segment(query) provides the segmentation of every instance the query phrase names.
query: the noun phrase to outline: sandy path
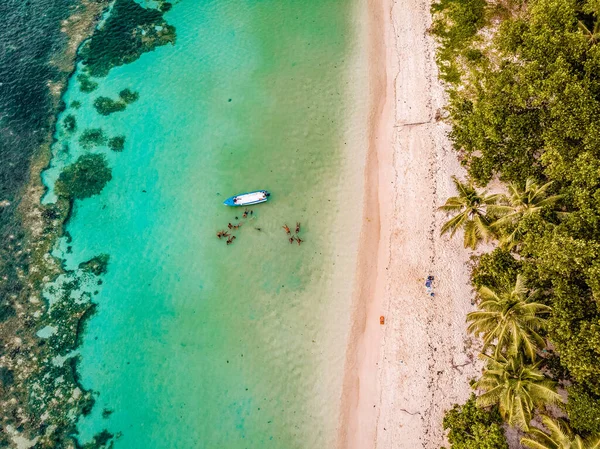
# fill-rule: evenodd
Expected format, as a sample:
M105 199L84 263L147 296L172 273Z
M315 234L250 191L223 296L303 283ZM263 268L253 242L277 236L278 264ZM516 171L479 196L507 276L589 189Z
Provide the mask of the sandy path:
M374 233L378 235L377 258L372 245L361 249L358 277L356 323L348 357L339 447L358 449L401 449L438 448L445 442L442 424L443 412L454 403L464 401L470 394L468 380L477 376L479 369L472 361L473 353L466 347L465 316L472 309L468 262L469 253L462 248L461 235L451 240L438 232L447 217L436 209L455 193L450 176L464 174L447 138L448 126L435 120L436 111L443 107L443 89L437 77L433 39L425 32L430 25L430 0L381 0L372 2L371 8L374 21L379 23L372 34L375 54L384 53L386 66L384 107L373 107L379 118L373 141L375 155L368 162L366 170L367 185L378 184L379 219L371 217L375 208L366 208L363 231L367 242ZM435 277L435 298L427 294L424 283L428 274ZM378 50L377 33L380 41L385 34L385 45ZM379 326L379 315L385 315L386 325ZM378 232L371 232L375 224L379 225Z

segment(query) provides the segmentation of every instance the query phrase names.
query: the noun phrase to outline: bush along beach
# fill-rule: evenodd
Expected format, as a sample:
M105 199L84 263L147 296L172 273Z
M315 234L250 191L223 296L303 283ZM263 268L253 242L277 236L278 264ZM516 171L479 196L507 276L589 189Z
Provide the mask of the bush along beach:
M432 6L433 24L431 31L439 42L437 60L449 94L448 119L452 127L450 138L468 173L467 181L454 180L458 194L440 208L450 214L442 232L463 235L465 247L475 249L481 241L492 242L495 250L476 257L471 279L476 291L477 309L467 316L468 332L482 339L483 376L473 384L478 394L475 405L484 410L496 409L505 423L519 429L523 446L533 448L599 447L600 435L600 169L600 2L594 0L511 0L496 2L480 0L440 0ZM468 446L454 438L465 425L454 417L458 412L454 409L448 412L444 422L453 448L473 447L504 448L506 444L499 440L492 444ZM490 194L485 187L495 177L504 185ZM472 443L479 433L470 432L468 438Z

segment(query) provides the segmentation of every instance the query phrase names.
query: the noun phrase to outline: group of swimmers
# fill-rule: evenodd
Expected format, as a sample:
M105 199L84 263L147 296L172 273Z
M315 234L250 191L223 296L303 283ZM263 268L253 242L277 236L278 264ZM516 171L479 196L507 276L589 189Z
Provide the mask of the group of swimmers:
M236 237L237 236L231 235L227 230L219 230L216 235L220 239L227 238L226 243L228 245L232 244ZM235 225L230 222L228 225L228 230L238 230L243 224L243 222L239 222ZM253 210L246 209L241 217L246 218L249 216L253 216ZM240 220L236 215L235 220ZM259 230L261 228L256 228Z
M300 223L298 222L297 221L295 231L295 235L291 236L291 231L287 224L284 224L283 228L288 236L289 243L291 244L295 241L300 245L303 241L298 235L300 231Z
M289 243L291 244L295 242L299 245L304 241L299 236L301 228L300 222L296 222L295 235L292 235L291 230L285 223L283 226L283 228L288 236ZM227 238L226 243L228 245L232 244L236 237L235 235L231 235L227 230L219 230L215 235L220 239ZM235 225L230 222L228 225L228 229L232 231L237 230L245 223L239 222ZM247 218L249 216L253 217L253 210L246 209L242 215L243 218ZM261 228L255 228L256 230L261 231ZM240 220L236 215L235 220Z

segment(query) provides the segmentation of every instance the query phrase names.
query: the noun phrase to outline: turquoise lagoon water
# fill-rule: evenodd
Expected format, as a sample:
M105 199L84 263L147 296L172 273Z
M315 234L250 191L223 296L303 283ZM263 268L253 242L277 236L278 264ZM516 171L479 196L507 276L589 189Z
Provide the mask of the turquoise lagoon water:
M50 188L62 166L84 152L75 141L83 128L100 127L109 135L126 135L125 151L117 154L101 147L90 151L107 153L114 176L101 195L78 202L67 228L73 239L69 253L64 240L56 251L70 269L100 253L110 253L109 269L95 298L99 305L97 314L88 322L80 351L82 384L98 393L92 414L79 420L80 439L84 442L103 429L118 435L115 448L332 448L336 436L362 201L362 175L365 147L366 107L366 69L357 4L354 0L302 1L181 1L165 16L178 30L177 45L162 47L131 64L113 69L93 94L82 94L73 80L64 101L80 100L82 108L64 112L76 114L78 131L71 139L59 132L52 165L43 175ZM251 218L242 219L241 212L221 205L230 194L261 188L274 192L269 203L254 207ZM90 105L101 94L114 98L123 87L139 91L140 99L123 111L103 118ZM231 247L215 237L216 231L237 220L244 223ZM301 221L303 245L290 245L281 225L293 226ZM54 200L51 190L45 201Z

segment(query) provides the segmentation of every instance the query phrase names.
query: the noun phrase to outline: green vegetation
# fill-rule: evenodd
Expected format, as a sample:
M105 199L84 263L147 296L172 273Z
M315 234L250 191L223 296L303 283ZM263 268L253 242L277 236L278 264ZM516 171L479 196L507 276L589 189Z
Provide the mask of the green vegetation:
M553 419L548 416L543 416L542 420L544 427L548 429L548 433L534 427L531 428L528 437L522 439L521 442L525 447L532 449L600 449L600 437L592 437L585 439L578 435L574 434L567 422L561 419Z
M84 148L89 149L95 146L101 146L106 144L106 137L102 129L98 128L90 128L83 131L79 138L80 145Z
M107 183L112 179L111 169L108 165L104 156L99 154L87 154L79 157L76 162L64 168L55 184L55 192L60 196L72 199L84 199L99 194Z
M85 93L89 93L93 91L98 87L98 83L95 82L91 80L90 79L87 75L81 74L77 76L77 80L79 81L80 85L80 90Z
M473 285L476 289L486 286L493 290L498 290L505 289L513 285L521 268L521 263L508 251L502 248L497 248L490 253L484 253L478 258L474 267L471 278Z
M432 26L431 31L440 41L442 45L437 55L437 60L440 70L441 78L449 82L456 82L460 80L461 71L459 67L462 59L477 60L482 57L482 53L469 46L475 40L477 32L485 24L485 16L486 0L441 0L432 5L432 13L437 17Z
M126 108L126 104L121 101L116 101L104 96L100 96L94 100L94 106L98 113L102 115L107 116L113 113L117 112L122 111Z
M448 440L454 449L508 449L508 445L506 441L502 427L502 419L498 411L497 407L492 407L489 411L476 406L475 395L472 395L468 401L462 406L456 405L446 413L443 422L444 429L449 431L448 436Z
M164 11L151 8L145 8L133 0L117 0L114 4L111 12L101 28L97 29L89 40L83 47L80 52L86 71L91 75L97 77L106 76L112 67L130 63L138 59L144 52L153 51L156 47L168 44L174 44L176 37L175 28L167 23L163 18ZM163 10L167 4L163 3Z
M480 0L439 0L432 8L434 22L431 30L439 42L438 63L449 94L448 112L453 145L470 175L466 183L455 180L458 196L449 199L441 209L454 214L441 231L454 233L463 228L466 247L475 248L480 241L491 240L498 245L493 251L476 258L471 278L479 296L478 311L469 314L469 331L484 337L484 352L489 364L476 385L483 393L477 400L482 408L496 403L506 422L531 433L523 442L526 446L544 448L593 447L600 431L600 203L600 2L596 0L510 0L499 2ZM569 423L542 417L546 431L530 428L531 417L548 415L547 404L556 403L555 381L570 382L566 407ZM484 188L495 176L505 183L506 194L489 197Z
M501 355L494 357L487 357L488 365L480 380L475 383L475 387L485 392L477 398L477 404L483 406L498 405L501 415L508 424L518 427L524 430L528 430L535 408L549 404L557 404L561 402L561 397L556 391L555 383L545 377L539 368L541 361L529 365L521 354L515 354L506 358Z
M119 152L123 151L124 147L125 140L125 136L117 136L110 138L108 141L108 147L112 150L118 152Z
M545 328L545 320L543 316L550 312L550 307L534 301L535 292L529 292L521 275L517 275L516 283L512 288L501 290L497 292L486 286L479 287L478 293L481 299L479 310L468 314L466 319L470 323L467 331L483 336L483 352L494 345L494 357L498 357L502 354L518 355L521 350L531 360L535 360L537 348L544 346L544 341L539 331Z
M139 93L126 88L127 89L124 89L119 92L119 96L125 103L130 104L138 100L139 98Z
M585 433L600 435L600 398L581 385L574 385L568 388L569 400L567 404L567 412L572 427L578 431Z
M76 129L76 119L74 115L70 114L64 118L63 123L63 128L64 128L66 132L71 133L75 131Z
M86 272L91 273L97 276L101 275L106 273L110 256L107 254L100 254L85 262L79 263L79 268Z
M448 199L444 205L440 207L440 210L458 213L442 227L441 233L451 232L452 237L460 228L464 229L464 246L473 248L474 249L481 240L487 240L491 236L490 221L487 216L487 211L490 206L495 204L500 196L496 195L489 195L485 192L477 192L473 185L468 183L462 183L458 179L453 178L454 183L460 195Z

